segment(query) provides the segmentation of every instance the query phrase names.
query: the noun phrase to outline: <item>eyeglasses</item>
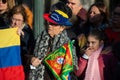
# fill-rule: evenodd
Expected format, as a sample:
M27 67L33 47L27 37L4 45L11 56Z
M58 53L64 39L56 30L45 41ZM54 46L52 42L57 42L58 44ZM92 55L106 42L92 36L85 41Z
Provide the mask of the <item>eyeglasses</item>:
M23 20L14 18L11 19L14 21L23 22Z
M4 5L7 1L8 0L0 0Z

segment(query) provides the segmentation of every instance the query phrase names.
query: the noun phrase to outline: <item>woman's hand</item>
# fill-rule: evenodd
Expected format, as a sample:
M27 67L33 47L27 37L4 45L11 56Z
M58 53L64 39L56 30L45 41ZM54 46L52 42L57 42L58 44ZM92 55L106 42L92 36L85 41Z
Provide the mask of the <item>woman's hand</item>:
M18 28L17 33L19 36L23 35L24 37L24 33L21 28Z
M31 60L31 64L36 67L41 64L41 60L38 59L40 58L33 57Z

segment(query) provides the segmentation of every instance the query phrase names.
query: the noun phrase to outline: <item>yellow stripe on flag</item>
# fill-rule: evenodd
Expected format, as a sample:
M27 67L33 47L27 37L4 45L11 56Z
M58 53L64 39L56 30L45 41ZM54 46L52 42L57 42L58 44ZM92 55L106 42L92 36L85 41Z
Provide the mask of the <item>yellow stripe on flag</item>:
M17 33L17 28L11 28L7 29L0 29L0 48L2 48L12 46L20 45L20 38L18 34Z

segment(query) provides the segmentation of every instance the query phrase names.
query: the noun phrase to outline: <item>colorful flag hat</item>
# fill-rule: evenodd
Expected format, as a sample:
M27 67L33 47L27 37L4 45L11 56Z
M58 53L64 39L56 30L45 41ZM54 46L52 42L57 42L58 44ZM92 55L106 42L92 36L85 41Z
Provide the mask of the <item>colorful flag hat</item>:
M72 26L72 24L69 20L69 18L67 14L60 10L56 10L51 13L52 14L46 13L44 14L44 18L49 22L60 25L68 26Z

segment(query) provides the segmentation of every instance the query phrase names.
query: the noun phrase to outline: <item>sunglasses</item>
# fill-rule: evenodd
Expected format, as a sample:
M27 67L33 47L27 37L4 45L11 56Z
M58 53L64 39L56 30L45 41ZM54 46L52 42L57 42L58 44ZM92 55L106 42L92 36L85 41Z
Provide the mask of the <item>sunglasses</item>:
M7 1L8 0L0 0L4 5Z

